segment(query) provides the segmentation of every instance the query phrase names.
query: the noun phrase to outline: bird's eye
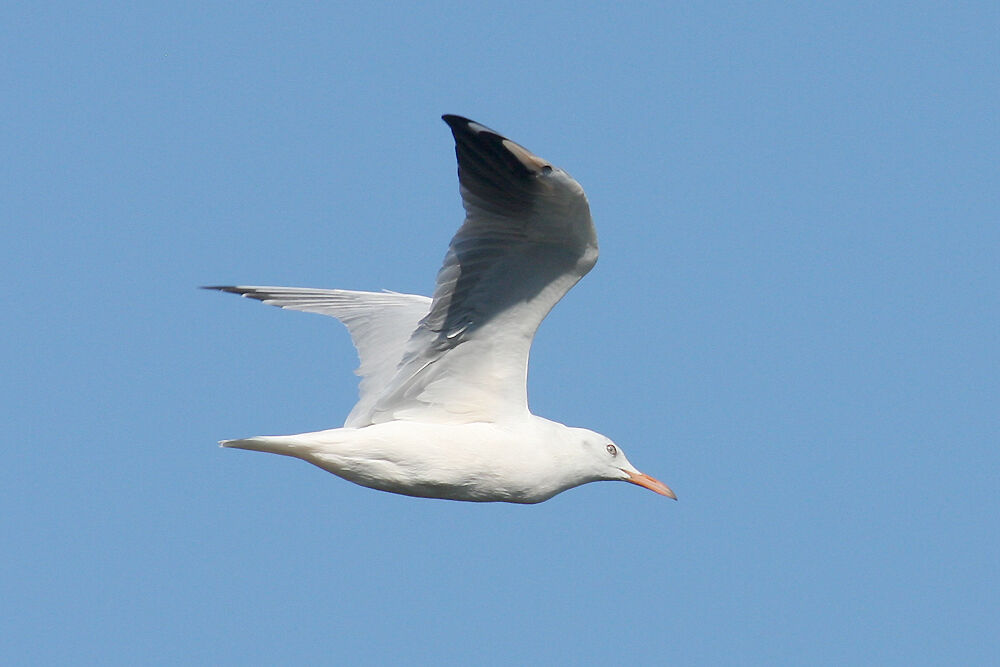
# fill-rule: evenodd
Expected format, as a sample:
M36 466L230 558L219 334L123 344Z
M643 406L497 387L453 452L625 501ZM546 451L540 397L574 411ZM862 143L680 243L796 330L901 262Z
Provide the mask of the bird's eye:
M611 456L616 456L617 454L617 450L614 444L607 444L606 449Z
M546 175L550 174L553 170L552 166L550 165L544 165L541 169L541 173Z

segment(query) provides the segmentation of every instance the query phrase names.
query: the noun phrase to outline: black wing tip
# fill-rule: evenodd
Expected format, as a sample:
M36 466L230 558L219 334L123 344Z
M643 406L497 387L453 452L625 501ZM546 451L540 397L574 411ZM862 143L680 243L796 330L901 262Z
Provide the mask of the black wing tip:
M462 116L451 114L445 114L440 117L449 127L455 135L456 139L461 135L477 136L486 134L499 140L503 140L507 139L504 135L474 120Z
M234 294L247 298L256 299L262 301L266 300L269 296L255 288L238 286L201 286L200 289L217 291Z
M443 114L441 117L444 122L454 129L457 127L468 127L468 125L475 122L465 117L453 114Z
M458 115L446 114L441 117L449 126L454 137L460 182L472 191L481 190L486 199L496 199L502 196L510 197L517 189L522 189L529 184L536 171L519 158L507 144L512 142L507 137L477 122ZM485 190L493 190L492 194L487 195ZM526 153L531 153L519 146Z

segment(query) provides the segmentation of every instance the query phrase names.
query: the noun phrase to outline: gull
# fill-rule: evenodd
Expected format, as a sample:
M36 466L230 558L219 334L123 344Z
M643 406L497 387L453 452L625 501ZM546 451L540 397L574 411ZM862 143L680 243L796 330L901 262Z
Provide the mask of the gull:
M528 409L526 384L529 350L538 326L553 306L593 267L599 254L596 233L584 190L568 173L489 128L460 116L444 115L454 137L465 221L452 239L437 278L433 297L398 293L286 287L240 286L205 287L248 297L277 307L332 316L346 326L360 358L359 399L341 428L284 436L260 436L219 442L223 446L300 458L344 479L366 487L409 496L483 502L539 503L573 487L600 480L627 481L676 500L671 488L636 469L613 441L601 434L535 416Z

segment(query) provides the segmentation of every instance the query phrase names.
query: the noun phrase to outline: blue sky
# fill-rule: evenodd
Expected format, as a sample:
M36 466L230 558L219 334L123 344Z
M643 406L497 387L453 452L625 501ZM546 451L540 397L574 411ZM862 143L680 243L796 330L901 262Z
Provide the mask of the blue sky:
M0 468L0 662L135 664L617 664L985 664L1000 654L1000 452L1000 206L998 200L1000 15L994 3L652 6L517 2L491 6L461 3L270 6L256 3L24 4L3 10L0 130L5 305L0 383L5 462ZM337 322L195 289L198 285L236 283L429 292L449 238L461 221L452 140L440 114L459 113L490 125L572 173L587 189L601 241L601 261L544 322L533 349L529 393L536 414L603 432L624 446L634 464L675 488L679 503L625 484L590 484L533 507L411 499L359 488L294 459L216 448L218 439L322 429L340 425L355 400L354 351Z

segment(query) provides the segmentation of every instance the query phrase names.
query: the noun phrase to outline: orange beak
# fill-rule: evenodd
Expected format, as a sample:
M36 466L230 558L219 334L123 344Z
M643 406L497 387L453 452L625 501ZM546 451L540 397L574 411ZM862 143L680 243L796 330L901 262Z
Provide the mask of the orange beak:
M675 500L677 500L677 496L668 486L652 477L643 473L627 471L625 471L629 476L629 480L624 480L633 483Z

